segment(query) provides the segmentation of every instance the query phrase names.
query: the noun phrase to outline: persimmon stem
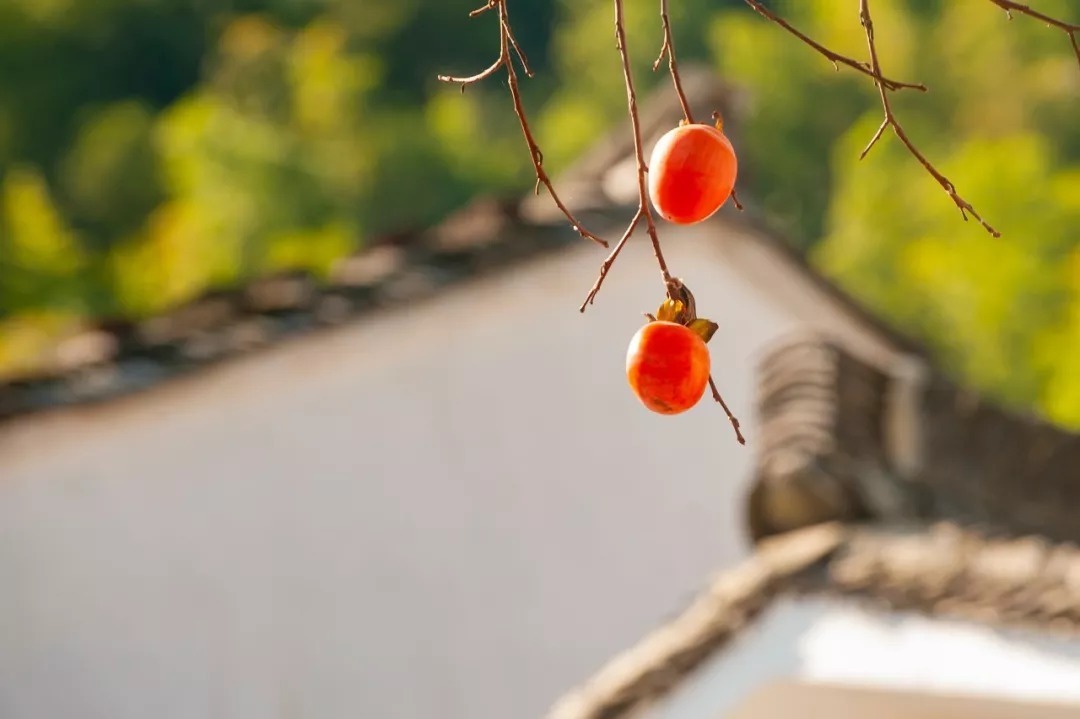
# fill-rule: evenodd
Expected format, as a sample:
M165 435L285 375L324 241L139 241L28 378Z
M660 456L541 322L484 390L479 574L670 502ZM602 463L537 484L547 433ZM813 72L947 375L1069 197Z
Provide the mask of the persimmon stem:
M498 57L488 68L472 76L462 77L439 75L439 81L461 85L462 91L469 85L485 80L501 69L505 70L514 108L533 163L537 184L545 187L557 207L580 236L607 248L608 242L586 229L561 199L543 165L543 154L532 132L522 101L516 68L513 60L515 55L527 77L533 76L527 58L514 35L510 23L506 0L490 0L487 4L471 12L469 16L474 17L495 8L498 16L500 48Z
M860 0L859 11L860 22L864 30L871 60L871 66L884 113L884 119L861 154L861 160L879 140L887 128L891 128L896 136L934 179L938 182L956 205L965 221L970 213L993 237L1000 237L1000 233L985 220L981 216L970 203L960 196L952 182L933 166L909 138L894 113L889 98L888 89L881 79L881 73L872 19L869 6L869 0Z
M737 441L742 445L746 445L746 440L741 430L741 424L737 418L730 409L719 391L711 374L709 375L709 383L714 400L720 404L728 418L731 425L735 433Z
M667 55L669 72L685 118L687 123L693 123L694 121L691 109L683 88L679 71L671 28L668 7L668 0L660 0L660 10L663 32L663 43L659 54L653 65L654 73Z
M634 83L627 46L624 19L623 0L614 0L616 42L621 59L627 96L628 110L632 125L639 194L639 211L645 221L648 232L667 293L671 296L672 278L664 258L653 216L649 204L646 176L647 169L644 157L643 144Z
M731 198L734 205L737 210L742 211L744 210L744 207L738 198L735 188L732 188L731 194Z

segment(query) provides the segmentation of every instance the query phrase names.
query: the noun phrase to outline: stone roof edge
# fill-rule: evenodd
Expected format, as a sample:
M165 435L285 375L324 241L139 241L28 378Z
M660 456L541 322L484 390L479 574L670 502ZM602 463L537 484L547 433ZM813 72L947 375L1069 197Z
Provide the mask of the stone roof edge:
M99 403L149 389L161 383L281 342L359 319L370 314L429 299L443 291L540 256L584 242L567 224L527 222L520 219L517 202L481 196L429 230L384 239L341 259L325 280L299 270L256 278L237 288L212 290L157 315L139 319L104 319L87 323L80 332L61 341L39 372L0 382L0 424L39 412ZM594 219L624 215L620 207L588 213Z
M601 668L593 677L558 701L545 719L611 719L632 716L635 711L665 695L713 654L721 650L755 620L774 598L786 588L792 577L825 560L842 545L849 530L838 524L826 524L763 541L753 555L735 568L718 576L687 609Z
M907 377L865 361L831 338L813 332L791 334L762 356L757 368L756 404L758 411L755 474L746 502L747 524L752 540L825 521L871 521L882 524L944 519L1015 536L1037 534L1057 541L1080 541L1074 508L1080 492L1076 471L1080 464L1080 434L1057 427L1040 418L1001 407L928 366L919 376Z
M897 611L1011 629L1026 629L1069 638L1080 637L1080 548L1070 543L1053 543L1041 537L992 537L949 523L878 526L828 522L763 539L752 556L727 572L720 573L688 608L603 666L596 674L558 700L544 719L628 719L666 696L710 658L731 646L775 601L785 596L842 599L873 610Z

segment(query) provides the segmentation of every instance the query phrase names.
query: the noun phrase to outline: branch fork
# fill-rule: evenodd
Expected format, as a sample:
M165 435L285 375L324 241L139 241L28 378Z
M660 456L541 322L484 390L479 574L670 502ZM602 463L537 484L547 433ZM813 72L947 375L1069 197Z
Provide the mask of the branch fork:
M695 299L683 282L670 274L662 249L647 192L647 172L635 88L627 49L623 0L614 0L615 40L621 60L634 143L639 199L637 210L619 240L602 263L597 279L579 308L582 313L595 299L617 258L637 228L644 222L667 296L657 315L645 315L653 322L659 317L671 317L698 332L707 343L717 329L715 323L697 317ZM933 165L910 139L894 112L890 100L890 93L903 90L928 91L924 84L897 80L883 75L878 54L869 0L859 0L859 19L866 38L870 62L858 60L833 51L802 32L758 0L743 0L749 7L767 20L777 25L826 58L838 71L841 64L871 79L877 88L883 111L883 120L860 155L862 160L889 129L943 189L958 208L964 220L973 217L995 238L1001 235L958 192L954 184ZM558 208L581 237L608 248L608 242L584 228L561 199L545 169L543 154L530 128L521 97L515 60L527 77L533 77L528 61L511 28L506 0L490 0L472 12L470 18L495 10L499 24L499 55L491 65L475 75L464 77L440 75L439 80L460 85L463 92L467 86L484 80L504 69L514 108L535 169L537 194L543 184ZM659 0L664 41L652 68L656 72L666 57L669 72L684 116L683 124L695 122L682 84L671 27L667 0ZM1007 13L1011 20L1013 12L1031 17L1065 32L1080 63L1079 25L1058 20L1013 0L989 0ZM709 382L714 399L722 406L741 444L746 444L738 420L729 409L711 376ZM737 210L744 208L733 190L731 196ZM714 112L713 117L718 127L722 127L722 119Z
M1040 21L1051 27L1055 27L1065 33L1068 37L1079 66L1080 64L1080 41L1077 40L1080 33L1080 24L1062 21L1035 10L1028 5L1008 0L988 0L1005 11L1007 16L1011 21L1014 12L1028 16Z
M647 172L635 88L627 48L623 0L614 0L615 20L615 38L621 60L633 135L639 194L638 209L619 240L602 264L597 279L579 309L583 313L587 306L593 303L604 281L625 245L643 220L650 239L667 297L661 309L682 319L707 342L716 330L716 323L696 317L696 307L693 296L682 282L671 275L662 250L647 192ZM543 154L530 128L521 98L515 58L527 76L532 76L526 57L511 28L506 0L490 0L469 14L473 17L495 10L499 21L499 55L493 63L481 72L465 77L439 75L438 80L460 85L463 92L467 86L487 79L501 70L505 71L515 111L529 150L536 174L536 192L543 184L561 212L582 237L607 247L607 242L584 228L560 198L543 166ZM690 106L682 86L668 14L668 0L661 0L661 16L664 29L664 41L654 71L667 56L669 70L686 122L693 122ZM721 404L733 427L739 442L745 444L738 421L727 406L710 375L709 382L714 399ZM735 198L735 205L741 210L740 202Z
M514 62L515 57L528 78L533 76L526 56L516 39L511 27L506 0L491 0L486 4L472 11L469 17L474 17L492 10L497 10L499 26L499 55L489 67L475 75L464 77L438 75L439 81L460 85L463 93L466 87L491 77L501 69L505 71L513 105L533 162L536 179L536 193L543 184L558 208L581 237L604 247L608 246L607 241L586 229L561 199L543 165L543 154L532 132L522 101L516 68Z

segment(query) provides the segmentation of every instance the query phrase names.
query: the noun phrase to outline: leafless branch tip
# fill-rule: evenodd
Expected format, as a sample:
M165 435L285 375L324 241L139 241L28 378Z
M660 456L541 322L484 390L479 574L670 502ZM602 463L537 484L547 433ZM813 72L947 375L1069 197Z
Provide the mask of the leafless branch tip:
M1042 22L1049 26L1059 29L1067 35L1079 65L1080 65L1080 43L1077 36L1080 32L1080 24L1066 22L1052 17L1036 10L1025 4L1008 0L988 0L1002 9L1011 21L1013 12L1026 15Z
M472 76L462 77L443 75L437 76L440 81L460 85L463 92L467 86L484 80L492 76L501 69L505 71L513 105L533 163L538 187L543 185L560 211L567 219L575 231L583 238L607 248L608 242L588 230L576 218L560 197L543 165L543 154L530 127L521 96L517 72L514 63L515 56L526 75L532 77L532 72L525 54L516 39L512 30L506 0L490 0L486 4L472 11L469 16L474 17L493 9L497 10L499 26L499 54L496 60L486 69Z
M720 393L712 376L710 374L709 383L713 398L716 402L720 404L728 418L731 425L735 433L737 441L742 445L746 445L746 440L741 430L741 426L740 422L730 409Z
M825 57L837 68L841 64L870 77L890 91L897 91L903 89L910 89L926 93L927 87L920 83L902 82L881 75L880 70L865 62L853 59L831 50L808 36L793 26L786 20L757 0L744 0L753 10L766 19L779 26Z
M974 218L994 237L1001 237L1000 233L983 218L967 200L960 196L952 182L939 171L914 144L895 115L891 105L888 90L881 78L880 63L877 50L873 23L868 0L860 0L859 11L860 22L864 30L871 60L871 67L875 83L878 89L884 115L883 121L859 157L864 158L882 136L886 129L891 127L895 135L926 170L941 186L956 205L965 221L969 215Z

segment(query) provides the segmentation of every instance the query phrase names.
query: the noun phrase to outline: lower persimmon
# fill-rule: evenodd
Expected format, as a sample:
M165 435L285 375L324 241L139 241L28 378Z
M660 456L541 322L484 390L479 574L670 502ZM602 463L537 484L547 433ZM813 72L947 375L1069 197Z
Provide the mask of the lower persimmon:
M684 412L698 403L704 394L709 379L711 362L708 347L700 335L684 325L667 321L652 321L643 326L634 336L629 345L626 362L627 377L632 390L645 407L660 414L672 415Z

